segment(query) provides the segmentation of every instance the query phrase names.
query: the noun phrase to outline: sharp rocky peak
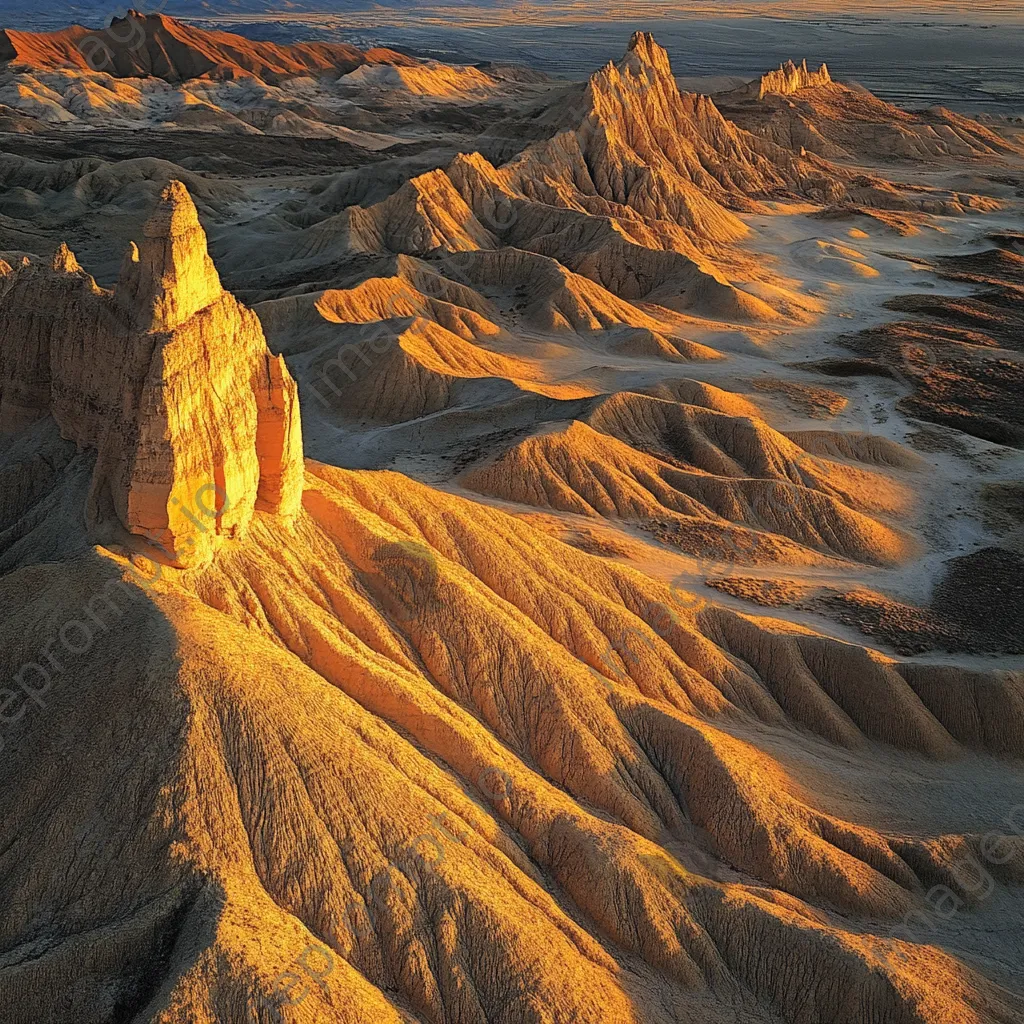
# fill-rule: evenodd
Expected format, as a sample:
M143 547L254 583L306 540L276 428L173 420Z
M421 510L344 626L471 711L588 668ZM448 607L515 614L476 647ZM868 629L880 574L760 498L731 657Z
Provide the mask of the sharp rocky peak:
M66 243L61 243L55 252L51 262L52 269L56 272L61 272L69 274L82 272L82 269L74 254L69 248Z
M625 59L626 63L643 65L652 69L659 74L672 76L671 66L667 52L661 45L657 43L652 34L642 31L638 31L633 33L628 46Z
M200 224L196 208L185 186L179 181L171 181L163 191L158 206L144 226L141 241L130 248L117 289L118 296L130 303L140 324L151 330L172 330L220 298L223 292L218 274L208 254L205 234Z

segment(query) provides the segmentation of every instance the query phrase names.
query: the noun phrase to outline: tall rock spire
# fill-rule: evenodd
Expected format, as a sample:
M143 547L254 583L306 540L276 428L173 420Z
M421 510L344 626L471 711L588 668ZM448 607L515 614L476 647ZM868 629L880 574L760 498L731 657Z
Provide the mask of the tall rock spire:
M158 537L175 559L187 564L207 557L221 537L237 536L246 529L255 508L294 515L301 498L303 465L296 387L283 363L270 356L258 317L222 289L195 206L183 183L172 181L165 189L136 249L130 250L114 295L134 325L135 351L147 359L141 370L137 413L129 438L112 431L103 448L120 519L132 531Z
M256 510L294 517L302 500L303 456L296 386L281 358L270 354L257 316L221 287L193 201L182 183L170 182L143 230L141 243L129 245L114 292L100 290L63 245L48 265L34 264L6 274L0 284L0 430L13 430L49 412L65 436L98 452L87 517L96 526L115 517L124 529L158 543L168 561L184 567L208 561L221 540L242 535Z
M143 228L142 241L129 251L118 287L118 296L132 303L139 325L153 331L173 330L219 298L222 292L219 276L207 251L206 236L200 224L196 208L185 186L179 181L172 181L163 191L158 206Z

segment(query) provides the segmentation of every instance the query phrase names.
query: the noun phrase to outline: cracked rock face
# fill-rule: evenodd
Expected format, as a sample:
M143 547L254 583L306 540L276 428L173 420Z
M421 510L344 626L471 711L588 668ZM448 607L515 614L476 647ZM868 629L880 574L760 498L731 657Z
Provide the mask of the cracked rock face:
M291 516L301 503L302 449L296 386L281 360L270 355L257 316L221 288L194 205L184 185L174 180L166 187L137 244L131 243L114 291L100 289L63 244L48 267L34 263L0 270L0 433L10 433L51 414L67 439L98 452L87 516L95 529L113 519L131 534L144 536L163 547L172 564L189 565L208 562L220 538L244 532L255 508Z

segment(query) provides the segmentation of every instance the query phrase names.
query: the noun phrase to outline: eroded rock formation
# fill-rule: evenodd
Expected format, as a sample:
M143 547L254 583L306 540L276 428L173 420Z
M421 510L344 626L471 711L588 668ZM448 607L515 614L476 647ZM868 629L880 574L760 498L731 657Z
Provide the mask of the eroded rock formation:
M822 63L816 72L810 71L805 58L798 66L792 61L787 61L778 68L768 72L755 82L747 86L758 99L762 99L768 94L792 95L802 89L831 85L832 79L826 64Z
M573 205L592 214L656 218L692 229L696 234L721 241L740 238L747 230L730 211L759 209L751 196L782 189L823 196L842 193L842 186L834 170L813 165L728 123L709 97L678 91L666 51L648 33L636 32L622 61L611 63L591 77L580 107L568 106L560 115L565 129L546 142L533 145L502 169L506 178L525 195L556 206Z
M801 155L810 153L829 159L893 160L980 159L1021 154L1020 143L1003 137L979 121L937 106L925 111L907 110L878 98L865 89L834 82L824 63L816 73L809 70L805 59L799 66L790 61L743 86L715 96L716 104L731 122L764 140ZM887 206L883 197L876 188L871 205Z
M63 244L48 265L28 262L0 277L0 434L10 434L49 414L56 420L64 437L98 452L87 517L96 530L115 519L131 534L142 535L162 546L173 563L187 565L209 559L218 538L244 531L255 508L292 516L302 496L302 447L296 386L281 359L270 354L257 316L221 288L194 205L184 185L173 181L164 191L157 209L146 223L139 244L131 243L114 290L101 290Z

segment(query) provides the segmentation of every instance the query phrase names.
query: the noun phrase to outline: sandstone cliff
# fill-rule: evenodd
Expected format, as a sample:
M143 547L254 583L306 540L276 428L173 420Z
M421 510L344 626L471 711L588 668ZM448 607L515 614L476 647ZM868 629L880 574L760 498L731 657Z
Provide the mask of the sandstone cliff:
M303 468L296 386L281 360L270 355L257 316L221 288L193 202L181 182L171 182L145 226L139 244L131 243L114 290L101 290L63 244L49 265L27 262L0 275L0 435L12 433L49 414L56 420L64 437L98 452L87 516L96 531L117 521L128 533L145 536L163 546L170 561L184 565L208 560L219 537L233 536L246 528L255 507L292 516L300 503Z

